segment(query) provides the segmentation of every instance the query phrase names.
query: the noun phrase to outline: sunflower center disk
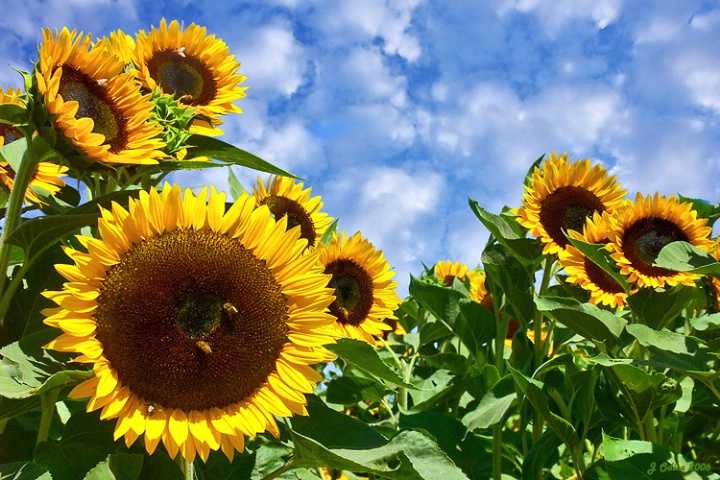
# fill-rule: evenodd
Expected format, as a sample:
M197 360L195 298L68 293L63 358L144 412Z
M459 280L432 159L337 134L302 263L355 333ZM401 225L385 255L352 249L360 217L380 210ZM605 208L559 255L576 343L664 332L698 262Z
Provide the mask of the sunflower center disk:
M93 132L105 135L105 143L110 144L113 149L119 149L122 142L124 148L124 121L122 116L116 109L108 95L100 85L78 70L64 66L59 91L64 101L77 101L79 106L75 118L88 117L94 121Z
M335 289L336 300L329 307L330 312L342 323L356 326L361 324L367 317L373 305L373 295L372 280L364 269L354 261L350 259L339 259L328 264L325 269L325 273L333 275L328 287Z
M8 124L4 124L0 123L0 135L4 140L4 145L7 145L19 139L23 138L23 134L16 128Z
M623 252L637 270L649 276L663 276L676 274L674 271L652 266L663 247L675 241L689 241L688 237L681 228L671 221L663 218L650 217L641 219L627 229L623 237Z
M287 219L287 230L300 225L301 233L301 237L308 241L308 246L314 246L316 237L316 233L312 219L306 210L297 202L281 196L269 196L263 200L263 204L267 205L276 220L286 215Z
M584 264L585 270L589 280L592 282L604 292L611 294L619 294L624 292L622 285L621 285L600 267L589 259L585 258Z
M165 92L170 94L183 103L195 106L208 104L214 99L217 92L212 74L202 61L191 55L173 50L164 50L155 54L147 63L151 77L158 83Z
M222 299L215 295L201 292L190 294L178 310L177 319L178 328L190 338L199 338L213 332L221 321L224 303Z
M595 194L583 187L571 186L565 186L557 189L543 200L540 212L540 222L553 241L564 248L569 243L563 231L571 230L582 231L587 218L595 212L602 212L605 208L603 204Z
M276 362L287 339L287 305L279 284L263 262L236 240L210 231L179 230L154 236L131 248L116 265L109 270L101 286L95 318L98 324L96 337L103 344L104 354L122 383L143 400L153 402L166 408L180 408L186 411L225 407L250 396L276 367Z

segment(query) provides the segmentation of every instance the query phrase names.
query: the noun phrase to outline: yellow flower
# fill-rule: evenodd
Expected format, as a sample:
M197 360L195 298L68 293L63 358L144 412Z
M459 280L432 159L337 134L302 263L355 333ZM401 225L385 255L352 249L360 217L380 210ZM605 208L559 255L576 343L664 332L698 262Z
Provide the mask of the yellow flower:
M114 438L124 437L128 446L143 434L146 451L152 454L161 440L172 458L179 453L190 462L198 455L205 461L211 450L222 449L229 459L244 448L244 439L266 431L280 435L274 416L306 415L306 396L322 378L310 365L335 359L324 346L338 337L333 325L335 319L325 311L333 299L332 290L326 288L329 278L317 267L317 253L303 253L305 242L299 239L299 230L287 230L285 220L273 221L267 208L255 209L255 199L246 193L225 212L225 196L212 190L206 203L207 188L196 197L187 189L182 197L179 187L166 185L162 191L141 192L138 201L130 200L128 211L114 203L111 210L102 210L98 225L101 238L77 237L87 252L66 248L74 264L55 267L67 280L62 291L44 293L60 307L45 310L46 323L65 332L45 347L53 350L81 353L77 361L92 363L95 376L77 386L70 394L71 398L90 397L87 411L102 409L101 419L117 419Z
M50 29L43 30L43 42L39 51L39 61L35 72L39 93L43 96L49 113L54 120L54 126L87 157L96 161L117 164L154 164L162 154L163 143L159 136L162 128L151 120L153 106L148 97L141 94L137 83L132 74L122 72L124 65L120 58L109 53L106 48L90 48L91 35L84 36L64 27L61 32L52 33Z
M295 183L294 179L281 176L273 176L268 179L267 186L258 176L257 183L252 189L258 206L267 205L275 218L286 217L289 229L300 225L301 237L308 241L308 247L315 247L334 219L321 210L323 206L320 196L311 197L311 188L303 189L303 183Z
M620 268L623 275L628 276L628 283L636 283L638 287L648 286L654 288L682 284L693 286L699 275L685 272L676 272L662 268L653 265L661 249L668 244L675 241L684 241L708 252L712 250L712 244L708 237L712 229L706 225L707 219L697 218L697 213L689 202L681 202L673 195L667 198L658 194L644 198L639 192L634 203L629 202L620 210L615 213L616 225L609 231L610 241L608 247Z
M138 71L138 77L145 88L153 90L158 86L163 93L174 96L181 103L197 108L198 119L194 126L198 133L213 135L221 133L215 127L222 123L218 117L227 113L239 113L243 111L233 103L245 96L246 87L238 86L247 78L237 72L240 65L229 52L228 46L214 35L207 35L206 29L193 23L183 30L177 21L172 21L169 26L163 18L158 29L153 26L149 35L142 31L136 35L135 64Z
M622 309L626 302L628 294L619 283L572 245L568 244L566 249L558 253L559 262L568 274L567 281L578 284L584 289L590 292L590 304L603 304L613 308L618 307ZM570 237L589 243L596 244L609 242L609 234L612 224L612 219L605 211L601 214L594 212L592 219L588 218L582 234L575 231L568 232Z
M475 302L486 306L488 309L493 310L493 303L491 298L488 294L485 284L486 275L484 271L477 269L475 270L470 270L467 272L467 276L469 283L469 291L471 299Z
M461 281L464 281L468 270L468 266L460 262L440 261L435 264L434 270L436 278L442 282L447 286L451 286L455 278Z
M46 191L51 195L57 193L65 184L61 177L66 175L68 168L48 162L40 162L30 182L29 187L26 191L25 196L25 201L39 204L43 203L37 195L32 189L32 187L40 188ZM23 138L23 134L18 129L11 125L4 123L0 123L0 147ZM0 161L0 184L4 185L9 191L12 190L16 173L7 162ZM15 89L11 87L6 93L0 87L0 104L12 104L24 107L26 106L18 97L22 95L21 89Z
M132 36L125 34L122 30L118 30L115 32L111 32L110 35L99 40L93 45L93 49L103 49L110 54L115 56L120 59L125 66L130 65L133 61L135 46L135 42Z
M558 157L555 151L543 163L541 168L536 168L523 196L522 207L513 210L518 216L517 221L544 244L543 254L556 254L569 243L564 232L572 230L581 231L587 218L595 212L612 211L621 207L626 191L616 184L614 176L608 177L607 171L600 165L591 166L590 159L569 163L566 153Z
M336 300L330 305L330 312L336 319L336 327L345 336L362 340L372 345L376 342L375 337L383 336L383 331L393 329L382 320L386 318L395 318L393 314L399 305L400 300L396 290L397 284L391 280L394 274L381 251L377 251L372 244L362 237L359 231L348 239L344 233L333 238L327 246L319 243L318 250L320 254L319 263L324 272L333 276L327 286L334 288Z

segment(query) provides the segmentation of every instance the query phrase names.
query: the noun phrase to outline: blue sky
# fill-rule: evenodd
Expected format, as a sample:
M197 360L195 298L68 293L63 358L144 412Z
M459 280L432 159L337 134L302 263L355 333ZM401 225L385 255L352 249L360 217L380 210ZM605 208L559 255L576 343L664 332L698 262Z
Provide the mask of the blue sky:
M503 205L518 206L521 200L521 182L530 163L543 153L568 151L574 159L589 158L611 170L634 198L635 192L674 194L720 201L720 8L717 2L690 1L594 0L389 1L379 0L271 0L262 2L91 0L25 0L21 6L0 0L8 14L0 18L0 66L0 86L19 85L20 78L9 66L31 69L43 28L68 26L101 37L118 28L130 34L157 24L161 18L199 24L227 42L247 77L247 97L238 103L246 113L226 118L224 139L302 177L325 202L325 209L350 235L358 230L384 252L396 272L402 295L406 293L410 273L419 274L424 264L449 259L477 265L488 234L467 206L468 195L492 212L499 212ZM214 170L177 177L184 185L213 184L226 189L228 173ZM257 174L237 168L235 173L249 189Z

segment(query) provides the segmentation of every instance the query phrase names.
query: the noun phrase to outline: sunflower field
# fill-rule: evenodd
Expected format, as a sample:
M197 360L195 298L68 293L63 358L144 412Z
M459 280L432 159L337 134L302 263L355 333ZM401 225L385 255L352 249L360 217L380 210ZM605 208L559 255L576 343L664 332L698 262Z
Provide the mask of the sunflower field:
M420 266L402 300L388 259L360 232L346 232L306 181L222 140L223 116L243 112L235 103L245 97L244 76L226 44L202 27L165 21L130 36L119 30L102 39L67 29L43 31L32 72L19 71L21 85L0 90L0 479L302 479L524 479L719 479L720 467L720 246L712 231L720 206L690 197L630 194L599 164L551 151L531 163L518 203L493 214L471 199L468 206L490 234L478 267L447 260ZM211 185L188 189L168 181L174 171L226 168L230 192L219 192ZM258 171L256 184L241 186L230 165Z

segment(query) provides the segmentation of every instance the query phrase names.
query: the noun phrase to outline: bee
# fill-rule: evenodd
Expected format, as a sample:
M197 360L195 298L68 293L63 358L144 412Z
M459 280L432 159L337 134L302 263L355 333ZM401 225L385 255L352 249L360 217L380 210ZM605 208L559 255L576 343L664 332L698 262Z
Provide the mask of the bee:
M227 302L223 304L223 306L224 310L229 314L238 314L238 310L232 303L228 302Z
M158 411L158 407L157 406L154 402L150 402L147 406L147 412L148 416L152 416Z
M198 340L196 343L197 347L206 355L208 355L212 354L212 350L209 344L206 342L202 340Z

